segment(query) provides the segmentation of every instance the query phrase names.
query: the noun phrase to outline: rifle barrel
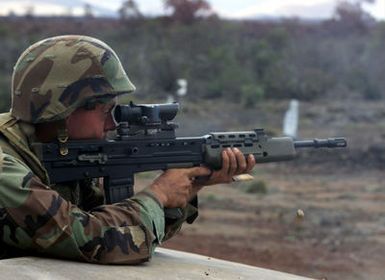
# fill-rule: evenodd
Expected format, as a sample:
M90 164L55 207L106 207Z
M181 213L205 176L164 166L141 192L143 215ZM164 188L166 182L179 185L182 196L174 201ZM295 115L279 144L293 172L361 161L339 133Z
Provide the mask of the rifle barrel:
M329 148L340 148L345 147L347 146L347 142L345 138L329 138L327 139L320 139L304 140L294 141L294 147L297 148L304 148L308 147L315 148L320 148L324 147Z

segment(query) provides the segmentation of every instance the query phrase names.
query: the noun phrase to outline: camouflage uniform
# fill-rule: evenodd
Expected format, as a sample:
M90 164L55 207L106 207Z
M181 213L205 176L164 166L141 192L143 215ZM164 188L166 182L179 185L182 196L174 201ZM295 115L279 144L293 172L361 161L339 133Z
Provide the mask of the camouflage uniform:
M149 189L113 205L102 205L103 198L95 180L83 181L54 186L50 185L47 173L31 149L31 143L35 141L34 124L63 120L78 108L95 100L109 100L118 95L131 92L135 89L129 80L112 49L99 40L83 36L61 36L47 39L33 45L23 53L15 66L12 82L12 107L10 113L0 114L0 253L5 257L27 253L40 254L99 263L138 263L149 260L153 251L157 245L177 232L184 221L197 213L195 208L183 209L184 218L166 222L163 207Z

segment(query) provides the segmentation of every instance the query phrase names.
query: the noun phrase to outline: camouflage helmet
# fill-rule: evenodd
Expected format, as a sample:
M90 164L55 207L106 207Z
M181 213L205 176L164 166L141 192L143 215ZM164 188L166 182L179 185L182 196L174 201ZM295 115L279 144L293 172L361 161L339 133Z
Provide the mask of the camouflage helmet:
M11 115L17 119L31 123L39 123L55 121L64 119L77 109L96 99L108 100L119 95L132 92L136 89L127 76L116 54L110 47L100 40L85 36L71 35L48 38L38 42L29 47L20 57L15 65L12 80L12 98Z

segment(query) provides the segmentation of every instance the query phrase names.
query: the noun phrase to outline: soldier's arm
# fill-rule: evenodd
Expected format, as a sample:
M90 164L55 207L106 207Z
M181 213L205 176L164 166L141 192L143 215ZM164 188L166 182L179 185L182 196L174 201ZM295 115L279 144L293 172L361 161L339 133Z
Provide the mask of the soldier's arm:
M11 246L54 256L99 263L140 263L149 259L155 247L164 238L165 224L163 207L151 193L142 192L117 204L100 206L88 212L83 211L76 206L65 200L57 193L44 184L21 162L9 155L2 153L0 179L0 232L2 240Z

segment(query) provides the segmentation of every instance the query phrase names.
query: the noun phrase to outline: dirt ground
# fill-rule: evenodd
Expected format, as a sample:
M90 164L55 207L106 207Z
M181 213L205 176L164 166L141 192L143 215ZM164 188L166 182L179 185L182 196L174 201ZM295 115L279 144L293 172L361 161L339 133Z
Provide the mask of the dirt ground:
M266 182L267 193L248 193L243 183L235 183L231 186L217 186L205 189L200 196L200 216L194 224L184 226L179 235L165 243L164 247L202 254L224 259L320 279L385 279L385 188L383 184L385 174L374 171L351 174L336 174L335 169L331 174L311 175L283 172L281 165L257 168L256 180ZM301 219L297 214L299 208L305 213Z

